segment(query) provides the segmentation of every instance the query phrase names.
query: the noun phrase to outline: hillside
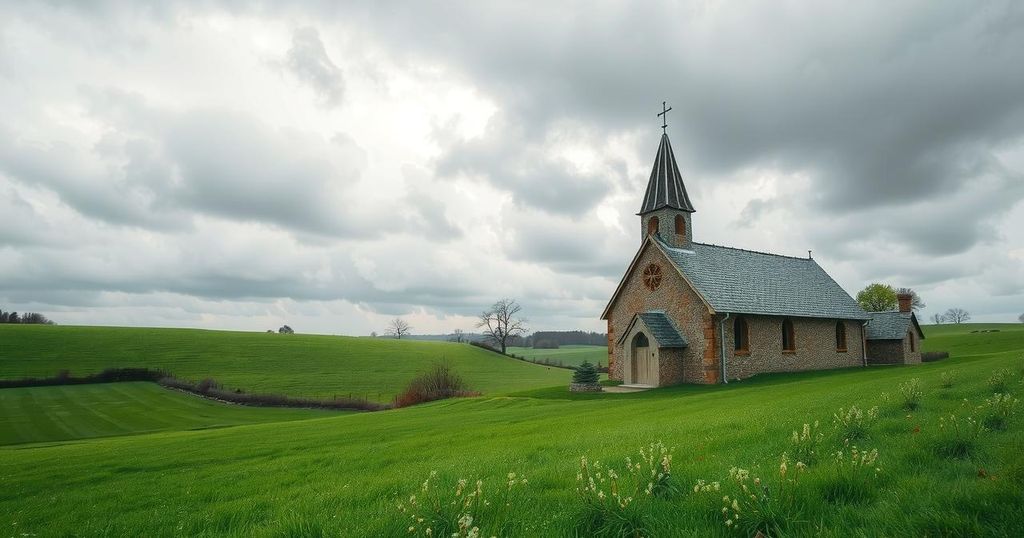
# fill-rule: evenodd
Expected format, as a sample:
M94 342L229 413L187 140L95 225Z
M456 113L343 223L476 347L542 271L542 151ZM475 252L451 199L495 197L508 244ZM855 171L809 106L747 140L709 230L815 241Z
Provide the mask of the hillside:
M653 535L730 535L721 512L723 494L734 495L729 469L738 466L774 484L780 472L780 453L798 450L789 437L805 423L820 421L820 458L802 473L790 462L792 503L770 504L789 534L917 536L928 535L1014 535L1024 522L1024 423L1019 408L1002 430L981 432L964 455L948 453L950 431L940 426L953 413L964 419L993 394L988 379L1005 368L1008 391L1024 394L1024 331L1008 325L997 333L971 333L971 326L928 330L927 348L946 347L957 350L949 360L909 367L887 367L765 376L724 386L684 386L630 394L571 395L563 389L532 390L515 397L459 399L381 413L363 413L308 420L94 440L17 450L0 448L0 528L38 534L302 536L408 535L410 523L421 536L424 529L397 508L408 505L410 494L425 497L424 479L451 498L457 478L480 479L487 499L504 499L509 471L530 480L509 494L507 510L516 516L499 534L521 536L570 536L593 517L576 489L581 455L622 468L623 458L658 440L675 449L670 478L680 489L661 498L638 495L623 516ZM878 459L860 476L834 461L831 452L851 449L833 426L832 414L851 405L881 410L858 446L878 449ZM899 385L913 378L921 379L920 407L911 411L902 408ZM474 523L484 529L501 515L495 510L474 512ZM692 493L697 479L721 482L722 492ZM943 388L941 378L955 371L952 387Z
M586 361L596 365L607 366L608 360L607 346L573 345L566 345L555 349L539 349L524 347L508 347L508 353L539 361L548 360L567 366L577 366Z
M60 369L67 369L76 375L93 373L109 367L135 366L164 369L179 377L190 379L214 378L230 388L241 388L250 392L270 392L323 398L338 395L361 397L376 401L389 401L417 373L437 362L445 362L466 379L470 388L488 395L568 383L572 372L532 364L498 355L466 344L312 335L169 329L56 326L0 325L0 378L55 375Z

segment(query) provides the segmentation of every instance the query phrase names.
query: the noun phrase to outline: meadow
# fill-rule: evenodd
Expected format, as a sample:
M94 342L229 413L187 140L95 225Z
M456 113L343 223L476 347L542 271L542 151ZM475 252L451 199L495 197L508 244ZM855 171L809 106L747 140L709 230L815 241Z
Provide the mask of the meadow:
M566 345L556 349L538 349L523 347L511 347L507 348L508 353L534 360L542 361L549 360L570 367L580 366L585 360L595 365L607 366L608 360L608 354L607 347L603 346L577 345Z
M231 389L240 388L248 392L266 392L313 398L353 397L388 403L417 374L440 362L450 366L461 374L472 390L492 395L568 382L572 373L563 369L536 366L465 344L438 342L312 335L170 329L57 326L0 325L0 378L49 377L66 368L74 375L88 374L115 367L144 367L167 370L177 377L196 381L212 377Z
M485 536L682 535L749 535L762 526L770 535L879 536L1016 536L1024 520L1024 426L1019 409L987 429L995 391L1024 394L1024 325L1002 325L999 333L971 333L968 326L928 328L924 348L952 350L950 359L921 365L763 376L725 386L682 386L628 394L572 395L561 385L483 397L449 400L396 410L247 425L211 430L167 432L0 449L0 528L13 535L282 536L381 536L470 535L474 526Z

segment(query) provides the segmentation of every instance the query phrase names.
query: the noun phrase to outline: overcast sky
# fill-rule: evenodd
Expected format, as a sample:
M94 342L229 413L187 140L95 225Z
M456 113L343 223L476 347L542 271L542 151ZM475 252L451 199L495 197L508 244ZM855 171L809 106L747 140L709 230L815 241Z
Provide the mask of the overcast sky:
M605 329L599 315L640 242L639 208L661 132L657 111L669 101L668 132L694 204L694 240L814 258L852 294L873 280L915 288L927 304L924 314L962 306L978 321L1014 321L1024 307L1024 2L785 2L602 3L589 0L577 3L414 2L355 7L326 2L240 8L233 2L0 2L0 310L41 311L60 323L199 327L263 330L288 323L301 332L368 334L396 315L406 316L418 334L473 328L473 316L500 296L518 298L533 329Z

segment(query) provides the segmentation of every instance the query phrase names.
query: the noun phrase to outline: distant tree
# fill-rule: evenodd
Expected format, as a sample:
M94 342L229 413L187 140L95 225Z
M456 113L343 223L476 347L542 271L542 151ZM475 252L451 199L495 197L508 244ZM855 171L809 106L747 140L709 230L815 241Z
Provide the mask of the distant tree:
M1022 313L1018 318L1018 320L1022 323L1024 323L1024 313Z
M265 332L267 333L271 333L271 334L275 333L275 331L271 329L269 329Z
M372 338L377 338L378 334L376 331L371 331L370 336Z
M896 290L898 294L910 294L912 297L912 310L920 310L926 307L926 305L917 293L917 292L910 288L905 287L901 287Z
M411 334L412 327L406 321L401 318L395 318L390 321L386 334L400 340L404 336Z
M18 313L13 311L8 313L7 322L8 323L16 324L21 322Z
M961 308L950 308L945 312L943 316L946 321L956 324L960 324L970 320L971 316L969 312Z
M27 313L22 316L21 323L24 324L41 324L52 325L55 323L50 320L44 315L40 313Z
M278 333L283 334L294 334L294 330L289 326L288 325L284 325L278 329Z
M465 338L464 331L461 329L455 329L452 334L452 341L458 343L462 343Z
M889 285L878 283L872 283L866 287L857 294L856 300L865 311L872 312L879 312L892 310L896 308L898 304L896 291Z
M483 328L485 337L500 347L501 353L505 354L510 338L527 334L526 320L518 317L521 307L514 299L502 298L480 315L477 327Z
M943 323L945 321L943 315L939 313L934 313L931 319L934 324L939 325Z
M0 311L0 324L7 323L8 323L8 318L9 314L8 313L1 310Z
M596 367L587 361L584 361L581 365L576 368L572 378L572 383L585 384L596 384L599 380L599 373Z

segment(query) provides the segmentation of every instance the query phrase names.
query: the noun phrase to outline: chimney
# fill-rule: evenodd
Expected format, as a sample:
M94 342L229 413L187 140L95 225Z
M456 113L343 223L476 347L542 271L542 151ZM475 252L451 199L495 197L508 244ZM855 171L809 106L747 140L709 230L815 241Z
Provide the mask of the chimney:
M904 313L908 313L912 311L912 301L913 295L908 293L899 293L897 297L899 305L899 311Z

